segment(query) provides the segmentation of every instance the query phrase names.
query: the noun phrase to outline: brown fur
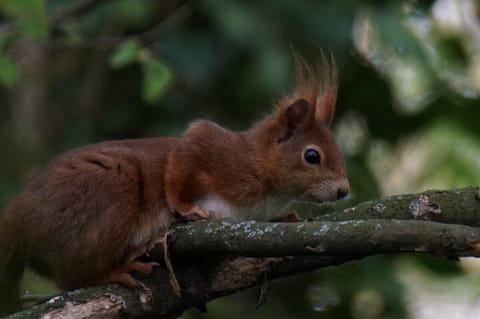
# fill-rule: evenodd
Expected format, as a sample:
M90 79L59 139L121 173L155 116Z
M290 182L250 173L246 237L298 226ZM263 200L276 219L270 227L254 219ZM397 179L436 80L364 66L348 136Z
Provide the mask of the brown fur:
M232 132L208 121L193 122L181 138L157 138L106 142L77 149L61 155L33 180L11 204L0 221L0 314L8 313L18 306L17 288L25 264L29 263L39 274L53 279L60 288L69 289L107 282L118 282L132 287L138 284L128 273L133 270L149 272L152 266L134 260L153 246L167 229L175 213L188 219L214 217L197 203L211 195L236 209L247 208L270 197L307 197L318 201L335 200L348 192L348 183L341 154L328 128L333 117L337 87L336 70L323 57L325 77L317 78L311 69L300 63L298 70L298 84L293 94L279 103L274 112L243 132ZM309 145L321 153L321 165L306 164L303 158L303 150Z
M345 171L343 158L328 128L333 118L337 91L337 72L332 59L322 56L322 71L321 76L301 60L297 59L297 86L292 94L280 102L273 113L254 125L247 131L237 133L229 131L209 121L194 122L179 141L177 146L169 155L166 179L166 197L171 209L184 214L188 214L195 210L195 202L208 194L214 193L234 207L239 208L251 206L269 196L291 197L306 197L317 201L336 200L340 189L346 193L349 187ZM315 145L322 154L322 165L315 167L304 164L301 151L308 145Z
M168 153L175 143L175 139L154 139L130 140L97 144L67 152L56 159L38 176L34 179L18 197L14 199L0 220L0 314L4 314L18 307L18 282L27 261L36 272L53 280L62 289L70 289L112 281L131 286L136 284L131 278L122 275L122 269L134 270L133 259L143 254L161 232L167 228L171 219L163 194L163 179Z

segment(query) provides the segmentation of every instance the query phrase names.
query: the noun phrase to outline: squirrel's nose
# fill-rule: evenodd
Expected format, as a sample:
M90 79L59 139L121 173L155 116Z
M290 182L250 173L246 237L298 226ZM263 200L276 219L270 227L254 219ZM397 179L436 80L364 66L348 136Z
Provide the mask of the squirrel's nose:
M342 186L338 188L337 193L337 199L341 199L346 197L348 195L349 191L349 187L347 186Z

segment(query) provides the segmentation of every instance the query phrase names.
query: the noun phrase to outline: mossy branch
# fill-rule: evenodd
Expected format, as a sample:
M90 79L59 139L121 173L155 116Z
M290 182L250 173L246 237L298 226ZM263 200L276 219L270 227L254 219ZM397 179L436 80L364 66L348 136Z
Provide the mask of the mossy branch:
M478 188L471 188L443 191L432 191L416 194L390 197L360 204L352 208L319 216L312 221L300 223L272 223L248 221L208 221L177 225L172 228L170 250L176 276L182 288L182 295L179 299L174 293L169 282L169 274L164 267L158 267L151 275L139 277L152 291L132 290L114 285L82 289L55 297L46 302L15 314L14 318L29 318L44 315L49 318L64 317L68 314L72 318L87 318L98 316L137 318L152 315L157 317L174 318L186 309L194 307L204 310L207 301L277 278L339 264L377 254L415 252L455 259L462 256L479 256L480 250L480 207L480 194ZM326 208L316 205L298 204L296 210L300 215L308 210L316 214ZM162 251L154 251L151 256L161 261L163 257ZM329 209L333 211L337 208L330 204Z

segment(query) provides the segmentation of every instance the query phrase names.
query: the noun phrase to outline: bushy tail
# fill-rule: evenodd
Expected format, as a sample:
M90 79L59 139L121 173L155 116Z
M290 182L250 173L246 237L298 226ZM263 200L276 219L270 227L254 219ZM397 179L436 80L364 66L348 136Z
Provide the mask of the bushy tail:
M21 304L19 294L19 287L25 266L25 253L21 246L22 246L21 240L18 240L19 234L10 220L8 215L6 216L0 216L0 317L1 317L14 312L21 308Z

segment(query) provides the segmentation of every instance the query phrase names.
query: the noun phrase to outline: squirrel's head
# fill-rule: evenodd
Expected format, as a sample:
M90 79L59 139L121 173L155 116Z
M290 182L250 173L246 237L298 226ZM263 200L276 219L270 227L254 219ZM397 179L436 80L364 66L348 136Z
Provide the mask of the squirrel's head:
M336 200L345 197L349 191L349 184L346 173L343 157L329 128L334 114L337 94L338 82L337 72L332 58L322 54L322 65L321 73L316 72L301 60L297 64L297 87L291 95L280 102L270 119L266 136L269 146L264 158L269 164L272 187L276 193L314 200L319 202Z

